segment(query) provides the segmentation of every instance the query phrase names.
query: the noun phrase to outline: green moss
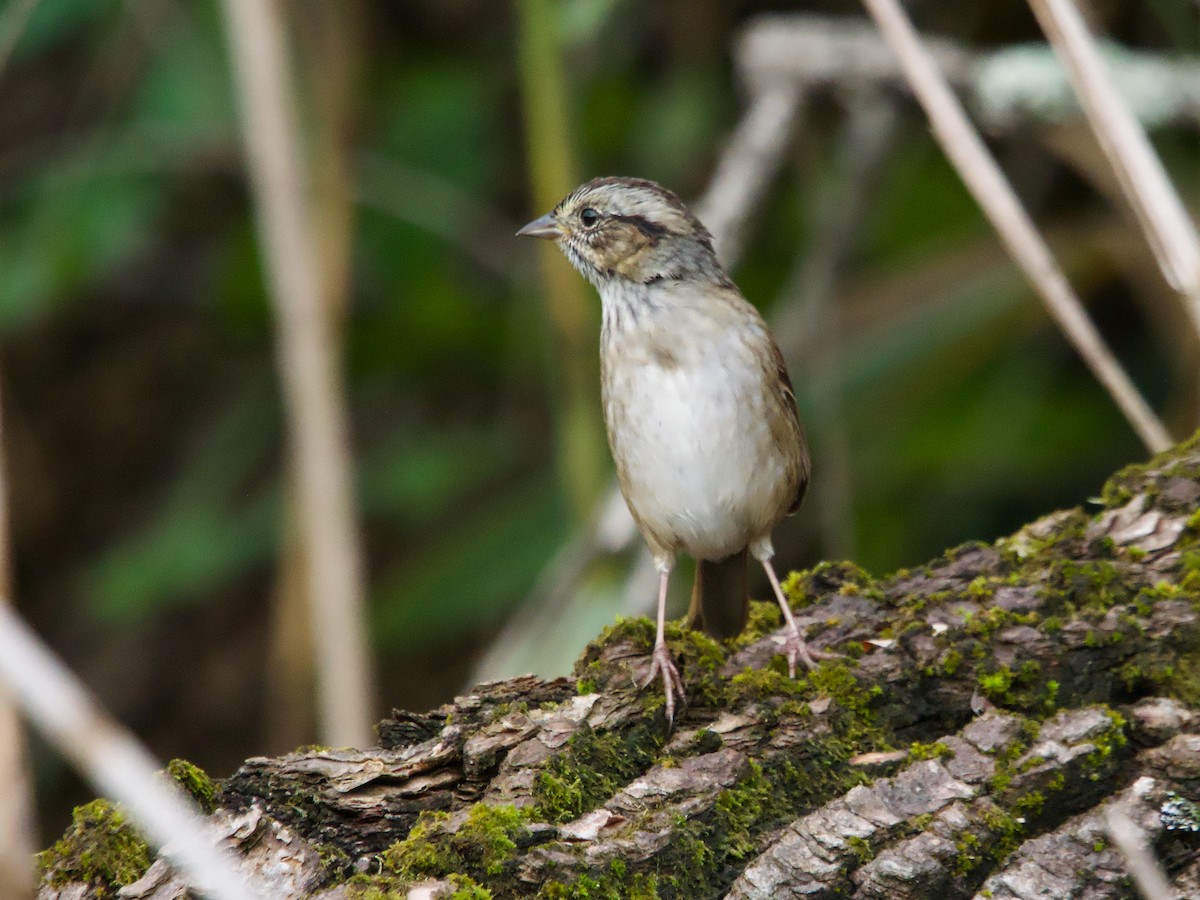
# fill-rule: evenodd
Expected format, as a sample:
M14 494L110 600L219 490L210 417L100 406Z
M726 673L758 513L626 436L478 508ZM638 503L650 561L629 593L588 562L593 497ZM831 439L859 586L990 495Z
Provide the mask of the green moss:
M820 694L828 696L843 709L859 715L868 715L873 704L883 693L882 688L877 684L865 689L859 683L847 665L840 662L824 662L816 669L808 674L808 681Z
M1122 506L1129 502L1135 493L1144 489L1154 468L1155 460L1144 463L1138 463L1127 466L1111 476L1102 489L1100 498L1105 507L1110 508Z
M402 881L394 876L387 876L356 874L345 882L345 893L348 900L405 900L408 892Z
M585 695L595 693L599 691L599 686L595 680L591 678L582 678L577 680L576 685L576 690L578 695Z
M1034 818L1040 813L1045 803L1045 795L1035 790L1028 792L1016 800L1013 804L1012 810L1015 815L1021 818Z
M952 757L955 751L941 741L927 744L913 741L909 749L909 760L916 761Z
M623 731L595 732L586 727L571 738L565 751L551 758L538 776L534 786L534 816L539 820L554 823L570 821L592 809L611 796L624 784L651 765L663 738L650 730L649 724L644 723Z
M345 882L346 900L406 900L412 880L392 875L372 875L356 874ZM444 877L455 888L449 900L493 900L493 893L468 876L456 873Z
M963 661L963 655L956 649L951 648L944 653L941 658L941 669L943 674L948 677L953 676L959 669Z
M1006 702L1013 684L1013 672L1006 666L1002 666L995 671L988 673L981 673L978 677L978 684L981 692L987 697L995 702Z
M995 861L1001 861L1019 846L1026 830L1025 824L1009 811L999 806L988 806L983 814L983 825L986 830L989 840L988 856Z
M1034 660L1026 660L1015 671L1007 666L999 666L990 671L980 671L976 677L980 692L997 704L1012 709L1043 715L1048 715L1057 709L1060 685L1057 681L1044 678L1040 665Z
M212 814L215 810L216 786L212 779L199 767L184 759L177 758L171 760L166 769L171 778L193 798L205 814Z
M774 602L751 601L747 624L740 634L731 643L732 648L737 649L747 646L761 639L765 636L779 629L782 625L782 614L778 604ZM801 604L796 600L797 592L802 591L798 586L798 573L792 573L783 586L791 601L794 608Z
M926 831L933 820L933 813L924 813L914 817L907 822L907 828L909 833L916 834Z
M1058 708L1058 696L1060 688L1060 683L1052 679L1045 682L1045 690L1040 702L1041 712L1045 714L1049 714Z
M702 633L685 627L679 622L667 622L664 636L689 696L689 704L709 705L721 694L716 673L725 660L725 650L718 643ZM605 647L614 644L631 644L637 652L648 654L652 651L656 635L656 625L647 618L619 618L614 624L606 628L596 640L590 643L575 668L578 689L588 688L588 692L606 689L616 675L622 685L627 684L628 667L602 662ZM659 712L664 704L662 690L643 690L638 694L648 715Z
M553 881L545 883L537 895L540 900L658 900L658 876L638 873L630 874L623 860L613 860L605 878L597 878L585 873L572 883Z
M805 572L792 571L783 579L781 586L784 593L793 609L802 608L814 602L815 598L805 591L804 580ZM770 604L778 609L777 604ZM780 614L780 621L783 621Z
M457 874L451 874L447 879L455 888L449 900L492 900L493 893L480 885L468 876Z
M96 898L113 897L118 889L139 879L150 866L152 855L147 843L127 820L120 808L106 800L98 799L73 810L71 826L52 847L36 855L37 865L45 880L53 886L79 881L90 886Z
M1174 664L1151 670L1151 679L1162 692L1179 700L1193 709L1200 705L1200 647L1193 647L1190 652L1179 656Z
M833 590L841 594L851 596L881 596L877 583L867 571L860 566L850 561L824 561L811 569L796 574L789 582L794 588L788 595L797 601L794 606L803 605L808 599L822 596Z
M1109 774L1117 750L1126 746L1129 740L1126 735L1127 721L1121 714L1107 707L1105 713L1110 723L1109 727L1099 734L1089 739L1095 748L1084 760L1084 771L1089 779L1097 781Z
M856 859L859 866L863 865L871 861L874 857L875 851L872 845L866 840L860 837L852 835L846 839L846 843Z
M785 670L785 664L773 665L763 669L747 668L729 678L726 688L726 703L729 708L735 708L752 703L771 703L777 705L780 700L786 703L807 699L812 696L811 687L802 680L790 677ZM792 704L791 710L798 713L800 708Z
M953 871L960 878L968 875L983 862L985 858L980 846L980 840L975 834L968 832L961 833L955 843L956 852Z
M1086 609L1105 611L1129 599L1130 592L1122 573L1115 563L1107 560L1094 560L1078 561L1067 559L1051 563L1048 582L1052 589L1060 590L1070 609Z
M711 811L700 820L683 823L676 829L678 844L656 862L658 873L673 873L669 878L660 874L660 888L671 897L712 896L723 888L738 866L729 863L748 859L761 850L761 835L843 793L854 786L872 781L869 775L845 764L854 753L890 748L889 734L875 722L872 710L873 691L860 687L843 664L824 664L816 679L836 700L822 717L823 727L809 731L802 748L793 753L772 757L762 764L752 763L737 784L720 792ZM801 678L802 689L815 690Z
M1008 771L998 771L988 779L987 783L989 792L993 794L1002 794L1010 787L1013 775Z
M1180 586L1186 591L1194 592L1200 589L1200 550L1192 548L1181 553L1180 561L1181 579Z
M756 851L757 845L755 838L758 831L757 826L771 818L771 812L777 802L774 788L764 776L762 767L751 761L749 775L738 786L720 791L715 806L715 820L714 829L727 857L737 860L744 859Z
M386 868L403 879L433 878L461 874L493 879L510 874L510 870L514 865L518 839L525 834L529 813L510 805L490 805L479 802L469 809L466 819L454 832L447 829L448 815L443 812L423 812L407 837L382 853L382 862Z
M981 574L971 581L967 588L967 593L971 598L982 601L990 600L994 596L995 580Z
M1027 526L1010 537L997 541L997 546L1008 565L1015 570L1022 568L1027 562L1035 563L1039 560L1060 554L1063 545L1083 539L1091 519L1081 508L1053 514L1049 520L1043 519L1035 525L1040 534L1035 534L1035 526Z

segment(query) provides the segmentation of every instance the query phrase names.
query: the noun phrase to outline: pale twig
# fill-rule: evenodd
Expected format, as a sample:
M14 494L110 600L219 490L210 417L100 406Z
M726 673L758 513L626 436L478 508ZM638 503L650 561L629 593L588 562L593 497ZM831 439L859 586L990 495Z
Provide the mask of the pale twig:
M258 895L247 878L238 873L229 854L217 845L209 828L180 788L159 774L160 767L137 740L99 708L97 702L6 604L0 601L0 680L11 692L49 743L71 760L101 794L121 803L146 836L194 886L216 900L250 900Z
M1145 832L1130 817L1115 804L1111 804L1106 807L1104 815L1108 832L1117 848L1124 858L1127 870L1145 900L1174 900L1175 895L1165 874L1147 845Z
M34 896L34 878L33 855L36 843L33 792L26 756L25 736L14 700L4 685L0 684L0 900L25 900ZM12 576L11 547L9 536L7 463L3 439L3 427L0 423L0 592L0 608L11 604ZM39 0L17 0L0 12L0 73L4 70Z
M293 106L282 25L270 0L223 0L256 216L279 333L277 349L294 463L297 511L308 564L308 595L313 607L312 624L318 664L318 701L321 741L336 745L368 746L371 742L372 688L368 658L360 551L353 505L350 453L338 345L320 290L323 285L312 226L309 179L304 176L300 135Z
M34 875L33 858L36 842L31 785L26 761L25 736L14 701L7 689L0 684L0 897L4 900L25 900L34 896Z
M859 89L888 85L905 86L903 71L895 56L889 53L877 30L859 16L841 17L802 13L779 13L756 16L737 39L735 58L743 77L753 85L789 80L810 89L851 87ZM944 39L932 38L927 45L940 67L955 84L964 87L970 85L972 56L964 49Z
M1107 347L1049 250L933 60L923 47L912 25L896 0L863 0L896 54L914 91L929 118L935 136L1010 253L1045 302L1047 309L1150 451L1160 452L1173 444L1168 432Z
M1168 283L1185 296L1187 311L1194 328L1200 336L1200 237L1143 129L1116 85L1081 14L1072 0L1030 0L1030 5L1046 35L1064 65L1089 122L1143 230Z
M805 96L798 81L781 81L756 93L725 149L704 195L696 204L696 213L713 235L716 254L726 268L732 269L740 258L745 239L746 225L750 215L761 203L762 197L779 170L783 155L802 112Z
M32 862L36 839L34 825L33 793L26 757L25 736L14 700L9 691L0 682L0 900L23 900L34 896L34 871ZM2 425L0 425L0 592L0 608L11 604L12 569L8 519L8 484Z
M869 87L908 88L897 59L871 25L862 19L795 13L757 15L738 37L735 56L741 76L752 85L752 95L768 84L790 79L806 87L810 94L824 90L858 89ZM966 96L990 131L1010 131L1025 122L1043 123L1077 119L1080 110L1053 51L1043 43L1008 45L986 53L974 53L944 38L926 37L923 42L949 83ZM1115 81L1145 128L1200 121L1200 65L1193 59L1115 47L1105 55Z
M481 197L432 172L377 153L363 152L356 157L358 204L421 229L443 239L485 271L504 280L513 280L521 271L512 254L512 233L524 223L510 220L506 214Z

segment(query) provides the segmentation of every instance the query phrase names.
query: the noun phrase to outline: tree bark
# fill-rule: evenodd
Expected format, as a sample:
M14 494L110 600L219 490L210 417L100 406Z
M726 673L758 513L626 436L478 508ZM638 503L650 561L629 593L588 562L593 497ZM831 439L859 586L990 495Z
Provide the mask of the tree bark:
M756 603L747 632L725 646L675 626L668 635L689 696L669 730L658 685L642 689L654 632L647 620L620 621L589 646L572 679L519 678L485 684L430 713L395 712L377 727L381 746L365 750L306 749L280 758L253 758L217 787L213 820L278 897L545 897L918 898L1135 897L1122 857L1106 837L1103 808L1116 803L1144 829L1181 898L1200 895L1200 441L1196 439L1112 477L1095 512L1074 509L1054 513L991 545L966 544L921 567L876 580L850 563L824 563L786 583L810 642L844 656L792 681L784 672L778 610ZM65 842L44 860L43 898L97 897L115 885L74 867ZM186 895L165 864L158 862L118 896L163 900Z

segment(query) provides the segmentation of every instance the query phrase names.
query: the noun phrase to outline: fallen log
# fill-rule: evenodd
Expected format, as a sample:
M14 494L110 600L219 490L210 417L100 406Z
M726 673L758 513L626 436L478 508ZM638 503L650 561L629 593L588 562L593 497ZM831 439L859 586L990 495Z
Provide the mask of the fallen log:
M1115 803L1144 829L1181 898L1200 895L1200 437L1112 477L1092 510L1057 511L992 544L965 544L922 567L875 579L851 563L826 563L790 577L785 586L812 644L843 656L793 680L785 674L778 609L757 603L746 632L725 646L676 626L667 635L689 694L668 730L660 690L641 690L654 631L646 619L619 621L589 646L571 679L518 678L485 684L428 714L397 711L378 725L379 747L358 750L306 749L278 758L254 758L216 784L184 763L172 772L203 801L227 842L278 897L380 900L393 897L696 898L1133 897L1123 859L1107 838L1102 811ZM122 897L161 900L186 896L185 887L111 807L93 805L42 859L42 898Z

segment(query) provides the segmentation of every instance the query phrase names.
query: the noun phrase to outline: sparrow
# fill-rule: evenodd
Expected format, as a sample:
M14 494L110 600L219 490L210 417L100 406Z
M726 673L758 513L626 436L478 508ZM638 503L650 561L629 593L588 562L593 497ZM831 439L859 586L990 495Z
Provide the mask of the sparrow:
M600 177L577 187L547 214L522 227L516 234L555 241L574 267L599 293L602 310L600 346L602 400L607 433L622 495L651 552L659 577L656 639L645 687L661 677L668 723L685 689L663 637L668 579L680 551L698 561L687 624L725 638L743 629L749 612L745 584L748 553L763 566L784 617L788 672L794 677L798 662L810 670L825 653L810 649L802 637L773 565L772 531L779 521L799 508L810 478L810 457L783 357L758 310L745 299L716 258L710 233L675 194L651 181L624 177ZM714 596L709 584L722 574L738 585L739 598Z

